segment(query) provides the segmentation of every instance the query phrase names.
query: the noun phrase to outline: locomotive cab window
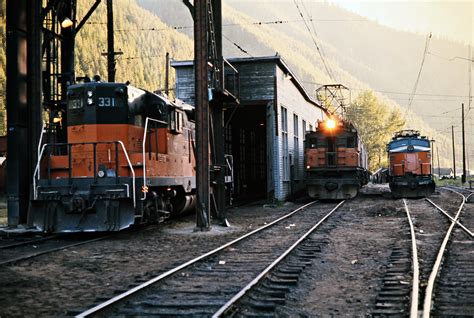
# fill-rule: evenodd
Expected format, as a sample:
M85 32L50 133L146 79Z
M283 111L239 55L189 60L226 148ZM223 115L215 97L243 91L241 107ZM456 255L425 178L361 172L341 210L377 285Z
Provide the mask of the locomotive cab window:
M349 136L348 138L347 136L347 148L355 148L357 143L356 140L357 139L353 136Z
M307 147L312 148L317 148L318 144L318 139L316 138L308 138L307 141Z
M171 118L170 123L171 127L170 127L173 132L178 133L182 133L183 131L183 112L179 110L175 109L174 108L171 112L170 116Z

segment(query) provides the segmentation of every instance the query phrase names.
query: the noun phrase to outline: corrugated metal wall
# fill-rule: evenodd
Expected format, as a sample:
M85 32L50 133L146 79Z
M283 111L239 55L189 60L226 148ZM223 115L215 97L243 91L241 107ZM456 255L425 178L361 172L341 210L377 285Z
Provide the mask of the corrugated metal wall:
M291 78L281 69L276 60L266 61L250 60L245 63L238 63L232 64L240 73L240 99L242 104L260 104L266 108L267 146L267 192L269 196L281 201L287 199L292 193L304 190L304 132L303 121L305 121L307 131L310 124L314 127L317 120L323 118L322 110L306 100ZM193 67L189 65L176 68L176 97L194 106L194 76ZM281 106L287 110L287 128L288 152L284 151L281 127ZM297 141L299 146L295 147L295 136L294 115L297 116L298 126ZM289 160L284 164L284 156L288 158L291 153L293 165ZM284 181L284 174L285 164L289 177ZM291 165L294 169L291 174Z
M293 166L295 169L293 176L293 180L283 180L284 172L284 156L288 154L283 153L283 143L281 131L282 127L278 127L279 133L275 140L275 148L278 152L275 155L275 160L274 164L276 168L274 171L275 187L275 198L279 200L284 200L293 193L304 190L304 134L303 119L306 123L308 131L309 123L315 128L315 121L323 119L323 113L321 109L310 103L305 99L292 81L290 76L286 75L278 66L276 76L277 86L278 118L277 122L281 123L281 107L287 108L287 114L288 150L293 158ZM294 115L298 116L298 147L295 147L295 138ZM291 163L288 161L285 165L290 165L287 169L291 172Z

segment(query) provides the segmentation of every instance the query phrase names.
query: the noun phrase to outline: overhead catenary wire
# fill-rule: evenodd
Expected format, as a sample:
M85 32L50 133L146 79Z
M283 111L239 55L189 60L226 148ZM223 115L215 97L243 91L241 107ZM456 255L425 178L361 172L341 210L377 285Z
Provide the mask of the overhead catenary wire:
M313 21L322 22L367 22L367 19L315 19L310 18L310 19L283 20L260 21L241 23L226 23L221 25L224 27L242 26L249 25L256 25L254 26L269 25L287 24L296 23L301 23L306 21L315 22ZM146 31L162 31L171 30L192 29L194 26L169 26L165 28L162 27L158 28L153 27L143 28L117 29L114 31L123 32ZM105 24L107 23L101 22L87 22L90 24Z
M427 53L428 53L430 41L432 36L431 32L427 37L425 44L425 46L421 63L416 80L413 88L412 93L408 102L408 105L405 111L405 118L407 114L407 113L410 109L414 99L419 82L424 64Z
M118 61L125 60L143 59L152 58L159 58L167 56L162 54L160 55L156 55L140 56L136 56L122 57L118 59Z
M316 29L315 23L314 23L315 21L312 17L310 12L307 8L303 0L301 0L302 5L306 13L309 18L308 19L311 23L314 34L316 38L319 38L319 36ZM323 55L324 59L326 59L326 55L324 51L324 48L321 44L320 48L322 57ZM331 69L331 72L333 80L335 79L334 74Z
M236 47L242 52L250 56L251 57L253 57L250 53L241 47L240 45L233 41L228 37L224 34L222 32L222 36Z
M297 2L297 0L293 0L296 7L300 15L303 20L305 26L308 31L313 42L320 56L325 69L327 73L331 80L335 81L334 77L330 71L325 59L313 33L309 27L307 21L304 17L302 12Z
M368 90L380 93L392 94L405 95L412 95L412 92L400 92L394 91L376 90L369 88L362 88L348 87L352 90L364 91ZM451 97L468 98L468 96L466 95L462 95L442 94L422 93L416 93L413 95L418 96L423 96L444 97ZM322 83L310 81L302 81L300 82L310 84L317 85L323 85Z

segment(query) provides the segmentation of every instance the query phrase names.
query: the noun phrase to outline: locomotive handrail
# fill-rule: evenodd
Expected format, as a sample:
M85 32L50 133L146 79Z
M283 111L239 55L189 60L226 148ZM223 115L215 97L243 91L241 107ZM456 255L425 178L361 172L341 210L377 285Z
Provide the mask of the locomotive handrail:
M36 179L40 179L39 169L45 148L51 146L68 146L70 150L68 156L70 160L71 157L71 150L73 146L80 145L85 145L90 144L94 145L101 144L110 144L114 143L115 144L119 143L121 146L132 174L132 185L133 189L132 194L134 207L136 207L136 176L127 151L124 144L121 140L115 141L90 142L68 143L60 143L52 145L53 144L45 144L41 147L41 151L38 157L38 159L33 176L33 195L36 201L37 197ZM70 173L71 166L69 161L69 179L71 178ZM118 161L117 159L116 165L118 165ZM118 177L118 173L116 173L116 177ZM94 155L94 161L95 159L95 153ZM94 171L94 177L96 172Z
M45 149L48 144L44 144L41 148L40 154L39 154L36 167L35 168L33 176L33 196L36 201L37 197L36 180L36 174L38 174L38 181L40 177L39 173L39 169L41 161L42 156Z
M43 123L40 136L37 149L37 155L38 159L40 157L41 147L42 142L44 133L45 131L45 124Z
M146 139L148 128L148 123L149 121L153 121L158 123L167 125L167 123L163 121L158 120L148 117L146 117L144 130L144 134L142 144L143 167L143 185L144 189L142 190L143 196L141 199L142 201L146 199L147 193L147 191L145 191L146 187L146 154L145 150L146 144Z
M134 209L136 206L136 196L135 177L135 173L133 167L129 158L128 153L125 147L125 146L121 140L116 141L121 145L123 150L129 166L131 170L132 174L132 178L133 192L132 190L133 195L133 199Z

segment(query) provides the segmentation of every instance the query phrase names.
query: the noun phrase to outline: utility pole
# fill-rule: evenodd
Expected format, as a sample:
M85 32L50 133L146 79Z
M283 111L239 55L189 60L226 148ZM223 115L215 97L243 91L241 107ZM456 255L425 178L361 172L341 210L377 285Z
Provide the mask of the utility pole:
M195 88L196 124L196 174L197 196L196 225L199 230L204 231L210 229L210 180L209 157L209 118L208 79L208 45L207 32L208 28L207 5L207 0L194 0L194 44Z
M440 169L439 156L439 152L438 145L436 145L437 157L438 173L438 178L440 178Z
M123 54L123 52L115 52L114 45L114 29L113 22L114 24L113 15L113 0L107 0L107 53L103 54L107 56L107 62L108 82L115 82L115 70L116 72L115 65L116 67L115 56L118 55Z
M461 181L463 185L466 181L466 156L465 137L465 127L464 108L464 103L462 103L462 142L463 160L463 174L461 180Z
M472 66L474 62L471 51L471 45L469 45L468 48L468 58L471 60L468 60L468 81L469 91L468 110L472 109L471 108L472 98Z
M167 52L166 55L165 76L165 93L168 98L169 92L169 69L170 63L169 52Z
M454 126L452 126L452 145L453 161L453 165L454 179L456 179L456 169L455 152L455 147L454 130Z
M435 140L433 138L431 141L430 139L431 150L431 154L430 152L431 157L430 168L430 174L433 174L434 166L434 144ZM380 159L380 156L379 157Z

